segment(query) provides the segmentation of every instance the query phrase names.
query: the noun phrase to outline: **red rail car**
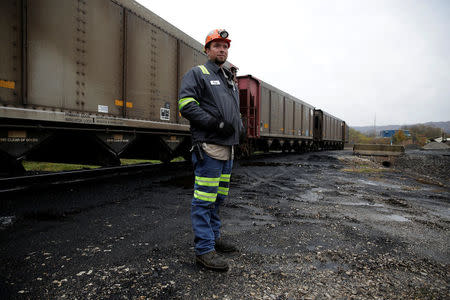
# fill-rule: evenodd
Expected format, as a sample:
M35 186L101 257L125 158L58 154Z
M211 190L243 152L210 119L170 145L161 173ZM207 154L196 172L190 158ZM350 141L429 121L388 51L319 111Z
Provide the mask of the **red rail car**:
M250 75L238 77L240 96L240 103L241 113L248 140L245 146L244 152L278 150L285 151L289 151L293 150L298 152L312 149L313 143L313 106Z

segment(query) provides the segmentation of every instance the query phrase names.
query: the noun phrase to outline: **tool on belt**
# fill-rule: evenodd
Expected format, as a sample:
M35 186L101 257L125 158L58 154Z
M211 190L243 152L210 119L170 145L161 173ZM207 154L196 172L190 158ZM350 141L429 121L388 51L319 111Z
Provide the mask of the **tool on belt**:
M204 159L203 155L202 151L203 153L202 147L200 143L194 143L190 151L191 152L193 152L195 154L198 161L202 161Z

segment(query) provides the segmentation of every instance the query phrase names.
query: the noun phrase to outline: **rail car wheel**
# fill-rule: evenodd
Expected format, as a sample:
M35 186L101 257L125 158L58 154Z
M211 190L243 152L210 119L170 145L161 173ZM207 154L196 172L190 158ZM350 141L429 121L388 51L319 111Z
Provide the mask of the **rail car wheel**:
M302 153L303 153L307 151L306 148L307 148L304 142L301 142L299 145L299 151L297 152Z
M281 149L283 153L289 153L291 151L291 147L289 143L290 142L284 142L281 148L283 149Z
M266 141L261 141L258 146L258 150L265 152L263 153L268 153L270 151L270 147L268 142Z
M294 152L299 153L301 153L301 147L298 142L296 142L294 143L292 149L293 147Z

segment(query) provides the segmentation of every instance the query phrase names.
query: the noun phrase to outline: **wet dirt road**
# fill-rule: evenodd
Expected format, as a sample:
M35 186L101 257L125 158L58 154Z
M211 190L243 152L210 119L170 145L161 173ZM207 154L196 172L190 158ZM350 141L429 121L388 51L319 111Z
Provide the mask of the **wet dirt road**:
M1 215L3 224L0 231L0 298L135 299L177 298L182 299L401 299L409 298L430 299L449 298L449 264L450 192L448 174L438 167L443 163L449 165L449 155L432 154L424 164L440 170L434 178L429 166L427 175L417 169L422 153L399 160L398 168L384 168L368 159L355 157L348 150L256 159L238 163L233 172L229 200L221 212L224 223L223 234L235 241L241 250L237 253L226 255L232 265L227 273L218 273L200 268L194 264L193 245L189 215L192 180L191 170L109 180L104 182L11 195L1 196Z

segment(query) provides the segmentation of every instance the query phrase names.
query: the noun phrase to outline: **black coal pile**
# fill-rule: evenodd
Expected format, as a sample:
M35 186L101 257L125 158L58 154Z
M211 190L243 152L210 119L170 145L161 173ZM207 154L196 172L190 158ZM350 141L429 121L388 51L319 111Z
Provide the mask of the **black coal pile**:
M417 150L415 151L409 151L404 155L398 158L395 163L395 168L399 170L419 175L424 176L432 177L444 182L450 182L450 172L448 166L450 166L450 151L431 151Z

